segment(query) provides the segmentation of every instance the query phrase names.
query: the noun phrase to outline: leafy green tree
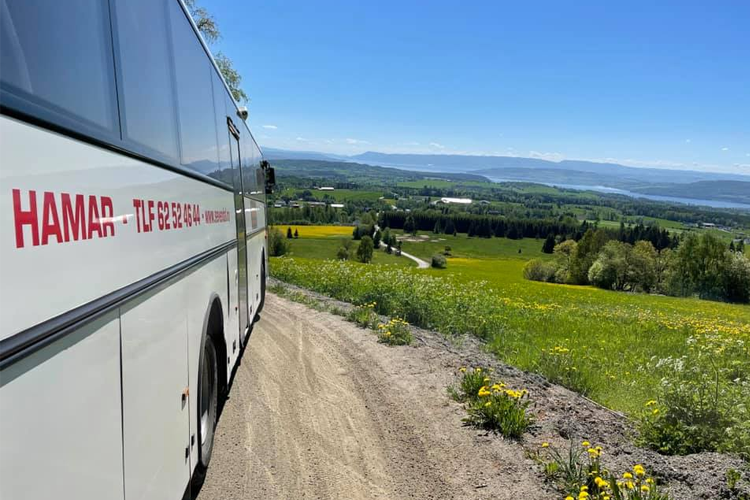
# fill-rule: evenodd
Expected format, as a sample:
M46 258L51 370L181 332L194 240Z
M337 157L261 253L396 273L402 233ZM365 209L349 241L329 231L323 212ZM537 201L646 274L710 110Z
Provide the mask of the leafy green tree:
M197 5L196 0L185 0L185 4L193 19L207 44L212 45L221 38L221 34L214 17L204 8ZM241 86L242 77L234 68L231 60L219 50L214 55L214 59L235 100L241 103L245 102L249 99Z
M620 290L624 290L633 284L631 262L632 246L626 243L615 241L609 241L604 247L597 258L589 269L589 281L596 286L607 289Z
M560 283L566 283L570 282L571 276L570 277L571 264L577 248L577 243L573 240L567 240L560 243L554 247L554 253L556 257L556 266L557 268L555 280Z
M588 229L577 243L574 254L571 256L570 269L570 279L572 283L581 284L588 284L588 273L589 269L608 240L606 233L601 230Z
M690 233L683 240L677 249L674 261L673 278L681 295L688 295L696 293L702 298L722 298L722 275L730 253L720 239L708 233L703 234L699 236L694 233Z
M367 263L371 262L373 256L374 246L372 238L369 236L363 236L357 249L356 254L358 261L363 263Z
M372 238L373 240L373 245L375 249L379 249L381 244L381 233L378 229L374 234Z
M750 302L750 260L744 254L737 252L731 252L727 259L722 277L724 293L724 298L731 302L747 303Z
M653 245L650 241L640 240L634 246L628 264L630 268L630 276L632 276L633 283L638 289L648 293L656 286L657 282L656 263L658 255Z

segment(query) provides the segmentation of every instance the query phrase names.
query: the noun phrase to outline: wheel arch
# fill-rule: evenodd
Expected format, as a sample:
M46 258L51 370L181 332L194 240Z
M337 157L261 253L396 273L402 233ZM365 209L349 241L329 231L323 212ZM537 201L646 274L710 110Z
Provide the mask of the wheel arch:
M213 293L210 297L204 318L201 340L199 363L199 374L203 366L203 354L206 340L210 338L214 345L217 355L217 364L220 387L220 394L224 393L228 384L227 373L227 349L226 340L224 332L224 320L223 309L220 297L217 293ZM198 393L200 393L200 388L198 387ZM197 383L200 384L200 378Z

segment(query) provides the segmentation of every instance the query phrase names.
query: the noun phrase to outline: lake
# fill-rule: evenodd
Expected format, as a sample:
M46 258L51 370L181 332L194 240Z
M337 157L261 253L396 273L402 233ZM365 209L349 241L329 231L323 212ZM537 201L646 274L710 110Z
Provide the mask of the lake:
M626 190L604 186L595 186L557 183L548 183L533 181L494 178L490 177L493 182L531 182L560 188L587 191L595 191L605 193L618 194L636 198L643 198L651 200L692 205L707 206L717 208L729 208L750 211L750 205L741 203L720 201L666 196L637 193Z

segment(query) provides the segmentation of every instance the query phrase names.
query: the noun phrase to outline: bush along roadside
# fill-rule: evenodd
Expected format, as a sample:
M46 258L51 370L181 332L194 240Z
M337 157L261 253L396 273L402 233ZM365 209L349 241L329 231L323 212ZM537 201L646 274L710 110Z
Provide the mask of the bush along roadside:
M413 337L410 331L408 322L398 318L392 318L386 323L382 323L378 324L378 338L380 342L390 345L410 345L413 341Z
M497 432L505 437L514 438L520 438L534 420L527 410L530 404L527 389L518 390L508 389L503 382L493 381L491 369L477 368L460 368L459 373L459 379L456 385L447 389L454 400L464 403L468 416L463 420L468 424L488 430Z
M629 470L618 475L604 467L601 460L604 451L601 446L593 446L589 441L583 441L579 447L570 442L567 450L561 451L547 443L542 443L540 450L532 454L532 458L542 466L548 480L554 483L564 496L564 500L670 500L669 494L661 492L655 480L649 476L642 465L636 464Z

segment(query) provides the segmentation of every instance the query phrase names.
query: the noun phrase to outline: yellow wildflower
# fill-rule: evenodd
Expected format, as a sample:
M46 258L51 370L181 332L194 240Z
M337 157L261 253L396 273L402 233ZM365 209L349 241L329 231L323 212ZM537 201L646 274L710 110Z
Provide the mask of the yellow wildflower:
M637 476L644 476L645 474L645 470L643 466L639 464L636 464L633 469Z
M590 446L590 442L588 441L583 441L582 444L582 446L588 448Z
M547 442L543 442L541 445L542 448L547 448L549 447L549 443Z
M464 367L462 367L458 370L462 373L465 373L466 372L466 368Z
M629 472L625 472L623 475L624 478L627 479L632 479L633 477L633 475Z

